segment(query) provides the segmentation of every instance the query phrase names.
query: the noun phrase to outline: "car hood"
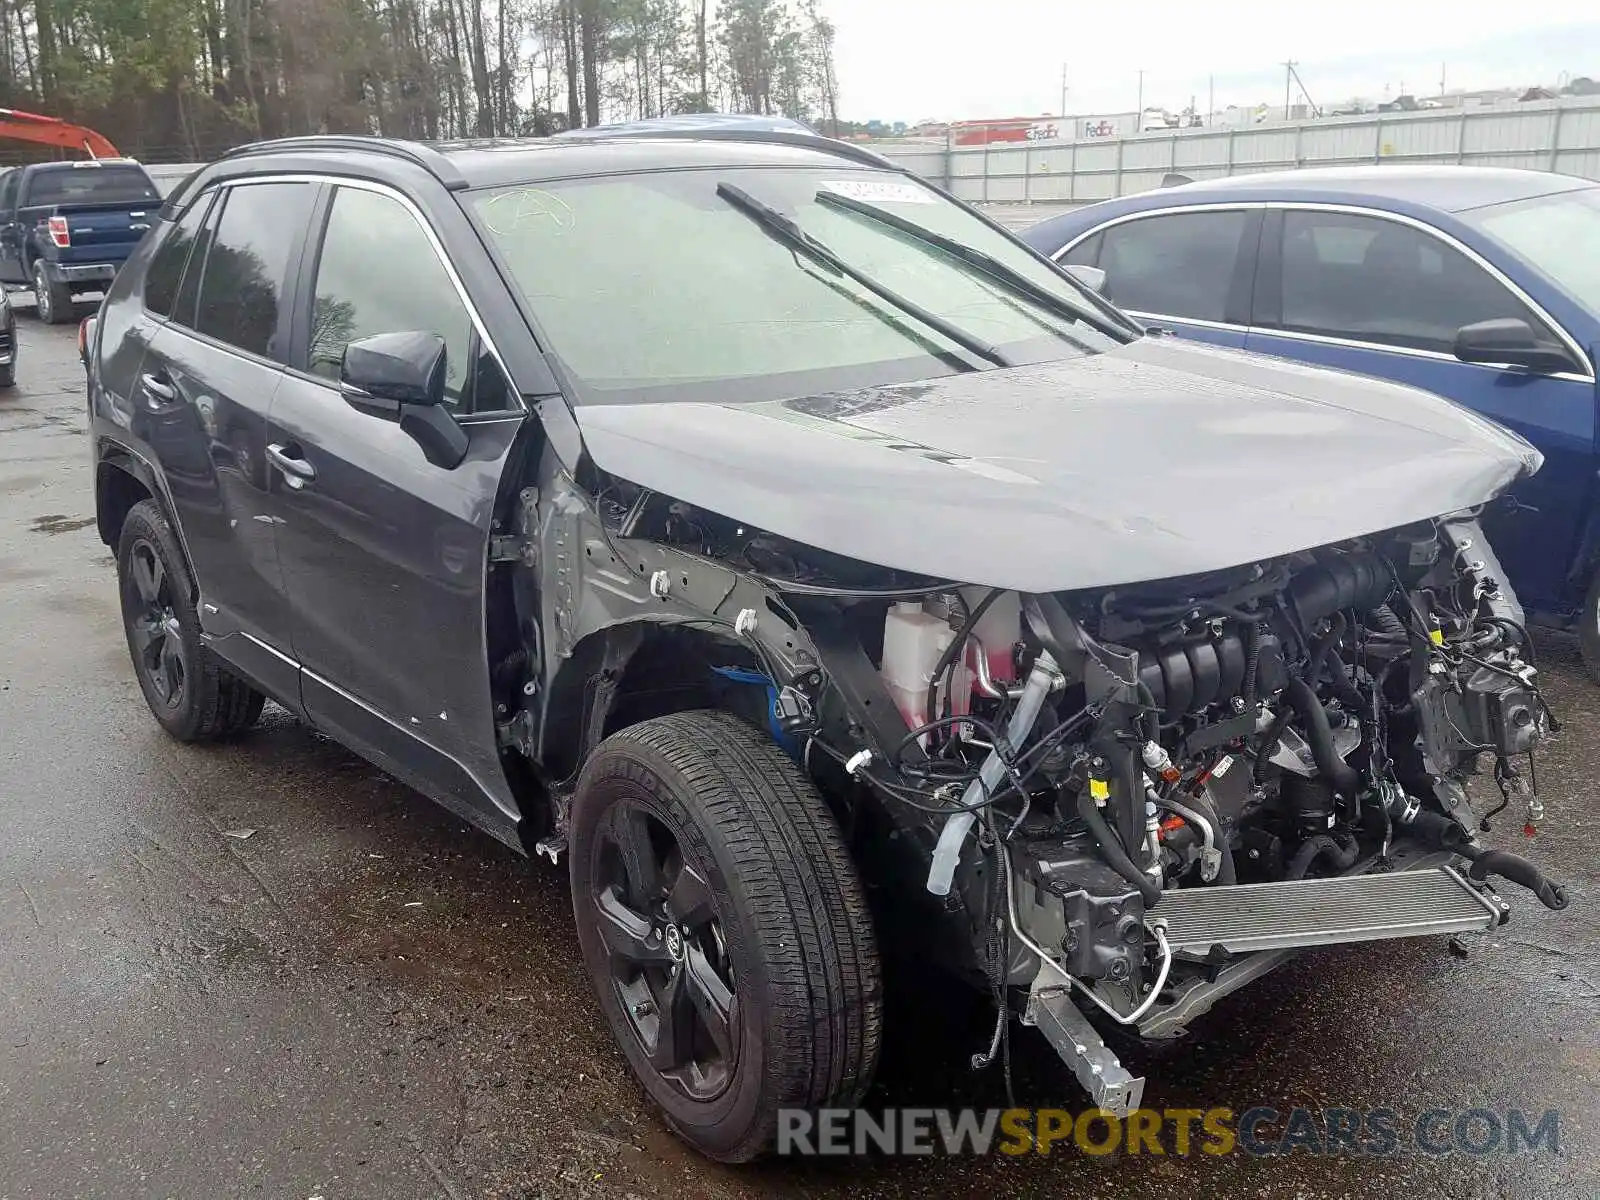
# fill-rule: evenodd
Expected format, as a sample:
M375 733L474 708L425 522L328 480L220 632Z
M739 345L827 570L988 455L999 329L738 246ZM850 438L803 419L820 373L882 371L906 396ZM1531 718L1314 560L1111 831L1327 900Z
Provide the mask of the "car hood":
M775 402L604 404L577 408L586 449L602 471L800 543L869 563L954 581L1042 592L1125 584L1216 570L1422 520L1482 503L1543 462L1526 441L1447 401L1413 388L1152 335L1104 354Z

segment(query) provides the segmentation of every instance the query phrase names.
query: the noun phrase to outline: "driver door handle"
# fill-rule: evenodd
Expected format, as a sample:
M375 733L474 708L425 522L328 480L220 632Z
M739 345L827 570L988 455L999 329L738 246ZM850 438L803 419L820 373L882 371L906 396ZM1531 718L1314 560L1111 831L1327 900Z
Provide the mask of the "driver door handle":
M297 447L280 444L269 444L266 448L266 456L269 462L282 474L290 487L295 489L302 488L316 477L315 468L300 456Z

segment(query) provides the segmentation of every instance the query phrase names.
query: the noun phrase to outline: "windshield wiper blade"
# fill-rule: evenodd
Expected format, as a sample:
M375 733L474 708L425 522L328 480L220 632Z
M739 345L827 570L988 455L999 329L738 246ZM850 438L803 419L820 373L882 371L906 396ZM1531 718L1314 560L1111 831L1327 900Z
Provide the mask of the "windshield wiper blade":
M1094 313L1054 294L1031 279L985 252L928 229L895 213L856 199L824 190L816 193L815 202L840 209L888 226L916 240L938 249L988 276L997 284L1014 295L1033 302L1056 314L1078 322L1096 323Z
M1015 365L1001 350L898 293L851 265L830 248L800 227L796 221L735 185L718 183L717 194L753 220L776 239L857 283L888 303L908 314L970 353L996 366L1007 367Z

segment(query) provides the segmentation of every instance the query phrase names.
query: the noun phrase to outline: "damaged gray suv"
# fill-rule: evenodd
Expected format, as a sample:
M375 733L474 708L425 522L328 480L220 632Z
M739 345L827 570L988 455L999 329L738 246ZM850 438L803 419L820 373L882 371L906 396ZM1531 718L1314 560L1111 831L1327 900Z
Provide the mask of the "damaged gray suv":
M1478 524L1487 506L1541 460L1521 439L1426 393L1150 333L980 215L864 150L789 131L674 131L441 147L327 136L254 145L201 169L178 190L110 292L86 343L100 535L117 555L122 614L139 684L158 722L180 740L238 735L271 699L514 848L568 864L577 932L600 1012L644 1088L687 1142L719 1160L753 1158L774 1142L780 1108L850 1105L867 1089L881 1045L881 945L941 964L994 999L993 1061L1013 1020L1037 1026L1103 1108L1137 1107L1142 1087L1095 1031L1115 1025L1160 1040L1306 946L1492 929L1508 916L1498 879L1564 908L1567 897L1529 861L1479 843L1480 806L1537 811L1530 761L1551 727L1519 607Z

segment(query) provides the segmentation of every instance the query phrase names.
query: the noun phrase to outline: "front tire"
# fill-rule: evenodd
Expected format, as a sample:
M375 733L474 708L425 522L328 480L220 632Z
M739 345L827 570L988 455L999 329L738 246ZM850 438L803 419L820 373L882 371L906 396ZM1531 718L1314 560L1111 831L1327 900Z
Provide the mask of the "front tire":
M1592 578L1578 620L1582 662L1593 682L1600 683L1600 569L1596 569Z
M571 886L580 944L604 1017L634 1073L674 1129L697 1150L720 1161L747 1161L772 1148L780 1108L853 1107L869 1086L882 1039L880 963L863 890L831 813L806 774L762 733L727 713L703 711L658 718L620 731L598 746L583 769L571 815Z
M261 713L265 697L228 671L203 643L188 571L165 513L154 500L136 503L122 525L118 551L119 591L126 635L138 682L154 717L176 739L187 742L220 739L253 727Z
M73 317L73 305L71 289L65 285L50 280L43 259L34 261L33 277L37 316L42 323L53 325L65 323Z

